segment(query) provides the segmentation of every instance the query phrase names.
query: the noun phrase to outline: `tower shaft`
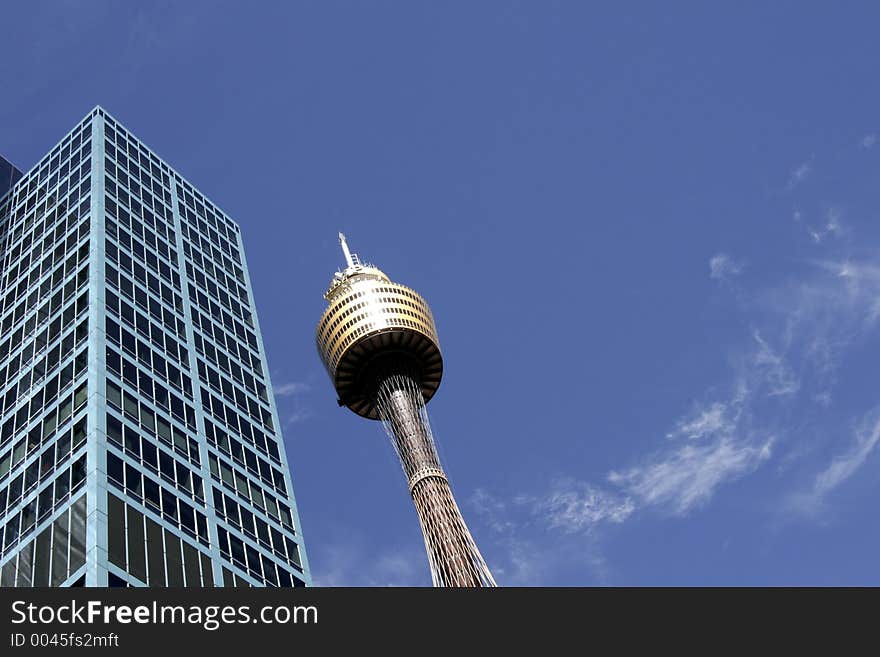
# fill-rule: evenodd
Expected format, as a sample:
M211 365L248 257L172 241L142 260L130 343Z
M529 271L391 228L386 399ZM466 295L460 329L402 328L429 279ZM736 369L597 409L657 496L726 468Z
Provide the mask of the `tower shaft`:
M399 457L419 519L427 552L434 586L455 587L497 586L466 525L454 498L447 478L438 457L420 386L410 373L385 374L377 383L376 404L379 415Z

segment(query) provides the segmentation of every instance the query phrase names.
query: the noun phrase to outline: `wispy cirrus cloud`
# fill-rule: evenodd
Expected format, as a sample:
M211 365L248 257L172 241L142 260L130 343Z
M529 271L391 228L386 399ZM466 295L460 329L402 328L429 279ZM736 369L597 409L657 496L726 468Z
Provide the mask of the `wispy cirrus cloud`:
M590 531L601 523L620 523L627 519L635 510L635 504L631 498L571 479L558 481L547 494L539 498L524 497L519 499L519 503L529 504L534 515L543 519L547 527L569 534Z
M741 274L745 267L744 263L735 260L725 253L719 253L710 258L709 265L710 278L717 280L723 280L731 278Z
M874 409L866 415L853 433L853 437L844 451L833 456L829 464L816 474L810 486L805 490L794 491L788 499L788 507L798 513L810 517L818 517L826 508L826 500L829 495L857 473L866 463L880 441L880 409Z
M855 433L854 439L848 449L844 453L834 457L829 465L816 476L815 484L813 490L818 497L824 497L856 473L864 464L880 440L880 420L875 410L871 416Z
M273 386L273 392L279 407L279 413L283 427L288 428L305 421L313 416L313 411L304 398L311 390L311 386L305 382L289 381Z
M841 237L845 232L845 228L842 222L842 211L836 207L831 207L826 210L823 219L823 223L817 227L808 227L807 230L814 243L820 244L830 237Z
M776 317L777 333L794 360L799 363L803 391L822 413L832 408L834 390L846 362L875 335L880 325L880 253L865 254L861 259L829 259L812 262L806 275L764 292L762 302ZM826 462L803 464L804 471L814 473L807 477L808 483L794 483L784 498L782 510L804 518L820 518L828 507L830 494L841 487L862 468L880 441L880 407L853 418L854 430L839 427L839 417L822 430L826 435L820 438L822 444L831 445L845 441ZM788 457L802 458L800 445L790 445ZM786 387L784 375L776 378L779 389Z
M867 373L860 362L880 327L880 249L850 239L860 223L837 204L810 208L799 198L791 216L798 230L806 231L822 258L790 258L785 268L775 261L770 279L757 276L723 287L732 297L744 329L739 340L721 345L729 354L730 371L715 380L665 432L658 431L653 447L612 469L603 477L559 479L539 492L515 492L506 499L486 495L480 514L504 549L501 568L517 581L536 584L555 567L547 561L558 560L558 569L579 565L599 580L613 572L601 549L609 533L648 514L667 515L680 520L709 506L729 486L745 487L753 477L762 495L746 497L771 517L781 510L786 521L822 520L845 486L873 469L880 440L880 405L867 412L853 407L851 394L837 392L844 384ZM719 251L707 261L711 280L728 283L743 273L745 262ZM792 169L785 190L791 193L816 173L812 156ZM554 556L538 566L528 561L528 556L539 551ZM862 149L874 148L879 138L873 133L861 139ZM761 260L748 267L761 270Z
M860 260L846 259L835 260L831 259L813 261L804 275L755 295L756 303L769 314L768 327L797 361L812 385L813 390L835 384L834 375L847 351L862 341L877 328L880 317L880 254Z
M499 581L507 584L540 585L553 571L578 570L592 582L607 583L613 571L603 553L602 544L608 529L625 524L640 512L656 511L682 517L707 504L720 487L754 471L770 458L774 438L757 439L738 435L739 419L730 416L728 405L713 403L680 420L667 437L673 439L672 445L651 455L638 464L620 471L611 471L601 485L571 478L560 478L541 494L518 494L506 500L481 489L471 498L469 507L479 514L481 522L492 530L496 560L489 564ZM542 559L533 558L540 552Z
M813 172L813 163L814 159L811 155L809 159L802 162L793 168L789 175L785 188L786 193L791 191L805 181Z
M304 422L313 416L313 413L311 409L306 407L301 407L282 415L282 420L284 428L289 428L297 424Z
M601 540L605 531L630 520L639 513L652 511L682 517L708 504L720 488L753 472L771 459L776 437L752 421L752 405L756 400L791 395L797 390L784 358L771 349L767 342L757 335L736 368L736 375L725 396L697 405L674 423L657 450L627 467L610 471L600 484L569 478L560 478L542 493L516 494L506 501L481 489L471 499L471 506L492 530L506 555L506 567L524 581L539 574L523 565L514 568L515 556L535 548L533 536L553 536L551 549L556 552L563 566L578 563L589 568L599 581L608 576L609 566L602 554ZM533 543L525 547L524 539Z
M668 441L658 450L642 459L635 465L608 473L608 481L636 500L638 508L654 508L679 516L684 516L708 503L720 487L753 472L771 458L778 429L766 425L757 418L754 407L772 397L786 397L795 394L799 385L785 359L773 350L756 331L750 347L735 360L734 378L726 387L726 395L696 404L691 411L680 418L666 435Z
M302 382L287 382L273 387L274 395L281 397L286 397L300 395L308 392L312 389L310 385Z
M576 573L574 581L607 582L611 570L601 550L599 531L606 524L617 525L625 521L634 510L633 502L625 496L575 479L565 478L556 481L542 494L515 495L511 498L503 498L479 488L468 501L467 508L476 512L479 522L492 531L485 544L494 547L491 553L483 552L496 579L502 585L530 586L539 585L558 572L568 570Z
M602 523L620 523L627 519L635 509L633 502L626 496L571 478L561 478L553 483L548 490L540 494L519 494L507 500L498 497L483 488L478 488L469 500L469 507L482 516L484 523L497 533L513 532L526 525L546 530L555 530L565 534L589 534Z
M311 565L314 585L322 587L387 587L410 586L431 586L431 579L426 556L421 546L417 545L387 549L376 554L376 550L367 548L363 539L358 536L349 536L348 540L335 542L324 546L318 556L313 557Z
M602 555L601 540L606 530L629 521L641 513L653 512L682 518L709 504L720 489L754 472L770 461L779 438L780 428L765 422L756 409L765 403L785 404L800 391L800 381L783 352L758 330L753 330L751 338L732 360L731 377L727 384L680 416L662 436L655 449L628 466L611 470L601 482L596 483L570 478L560 478L541 493L516 493L506 501L481 489L471 501L471 506L501 542L506 552L507 567L511 569L515 554L524 552L523 536L553 535L552 547L571 564L578 559L574 544L586 549L583 564L594 570L595 578L607 576L609 567ZM513 568L519 575L525 577L525 569Z
M754 368L756 374L760 379L764 387L766 395L771 397L780 396L789 396L797 393L800 387L800 381L787 361L780 353L773 349L757 330L753 332L753 338L757 346L752 353L750 359L750 367Z
M700 445L686 444L643 465L633 467L622 472L610 472L609 481L621 487L645 506L657 506L668 509L675 515L681 516L709 502L718 487L755 470L771 456L772 438L762 443L754 444L729 437L723 437Z
M680 420L676 429L666 435L669 439L679 436L683 436L692 440L696 440L722 432L726 433L732 430L732 425L727 417L727 407L724 403L714 402L698 410L692 417Z
M844 294L840 295L838 303L846 306L848 313L863 332L876 328L880 315L880 262L843 260L836 262L825 262L821 264L838 278L845 289Z
M479 490L469 505L488 532L488 545L493 545L491 566L500 583L534 585L562 577L579 578L586 583L614 582L614 569L602 549L609 534L648 513L683 519L708 507L727 486L745 486L748 479L775 462L776 499L767 499L765 512L783 509L786 520L820 518L835 492L866 467L880 442L880 409L866 417L827 461L817 460L818 451L805 444L796 420L807 406L821 417L830 411L839 368L850 353L880 328L880 253L860 259L831 259L802 263L802 274L737 298L750 324L740 348L730 351L728 379L709 388L703 396L659 434L654 449L592 481L568 477L555 480L541 492L514 492L506 497ZM823 446L840 438L832 435L817 438Z
M684 516L707 503L719 487L753 471L770 457L772 438L760 444L727 436L728 421L715 418L715 406L700 417L683 421L677 435L680 441L674 448L654 454L643 463L619 472L612 470L603 486L570 478L559 479L541 494L516 495L506 500L479 489L471 499L469 507L477 512L481 522L492 530L493 560L489 564L499 582L510 585L539 585L556 572L576 572L587 581L607 584L614 572L603 553L602 544L608 530L624 524L641 511L659 510L677 516Z
M493 495L484 488L478 488L468 501L471 508L477 513L482 516L485 523L496 533L503 533L514 530L516 525L511 519L508 514L507 503L503 500Z
M541 493L514 493L506 499L480 490L470 504L503 547L504 563L500 567L517 581L538 583L551 566L528 564L517 558L546 547L554 551L565 567L576 563L591 570L595 579L606 576L611 569L601 552L604 533L643 514L652 512L683 518L707 506L723 488L748 477L779 457L789 462L807 453L791 441L791 421L799 398L823 411L830 405L835 370L851 348L880 324L880 253L876 259L808 262L803 276L754 292L745 305L752 324L745 343L730 355L730 376L725 384L716 386L677 419L652 451L623 467L612 469L603 480L593 482L569 478L558 479ZM880 420L875 428L860 430L852 444L829 463L821 465L808 492L800 496L802 506L822 500L863 465L880 440ZM553 537L538 545L537 536Z

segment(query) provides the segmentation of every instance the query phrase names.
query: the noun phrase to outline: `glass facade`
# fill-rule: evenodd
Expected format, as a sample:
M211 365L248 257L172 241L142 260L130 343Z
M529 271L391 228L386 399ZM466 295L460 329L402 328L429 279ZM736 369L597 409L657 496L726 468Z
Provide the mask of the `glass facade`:
M33 169L20 178L0 201L1 272L0 303L0 584L7 586L299 586L311 584L291 482L238 226L103 110L97 107Z
M5 194L20 178L22 174L17 168L0 155L0 198L2 198Z

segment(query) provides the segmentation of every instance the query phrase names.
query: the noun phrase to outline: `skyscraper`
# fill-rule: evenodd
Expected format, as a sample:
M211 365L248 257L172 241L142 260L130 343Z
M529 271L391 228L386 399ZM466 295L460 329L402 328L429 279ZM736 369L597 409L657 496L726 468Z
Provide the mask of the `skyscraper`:
M1 198L22 175L20 171L15 166L0 155L0 196Z
M7 586L82 586L302 586L311 581L238 225L99 107L93 111L0 198L0 433L0 584Z

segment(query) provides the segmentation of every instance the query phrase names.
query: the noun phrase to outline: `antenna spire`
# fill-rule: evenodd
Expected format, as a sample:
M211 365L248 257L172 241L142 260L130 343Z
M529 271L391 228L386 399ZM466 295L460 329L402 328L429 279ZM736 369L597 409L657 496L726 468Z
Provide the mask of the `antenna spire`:
M338 234L339 239L346 261L348 267L354 267L355 263L346 241L345 235L341 231Z

